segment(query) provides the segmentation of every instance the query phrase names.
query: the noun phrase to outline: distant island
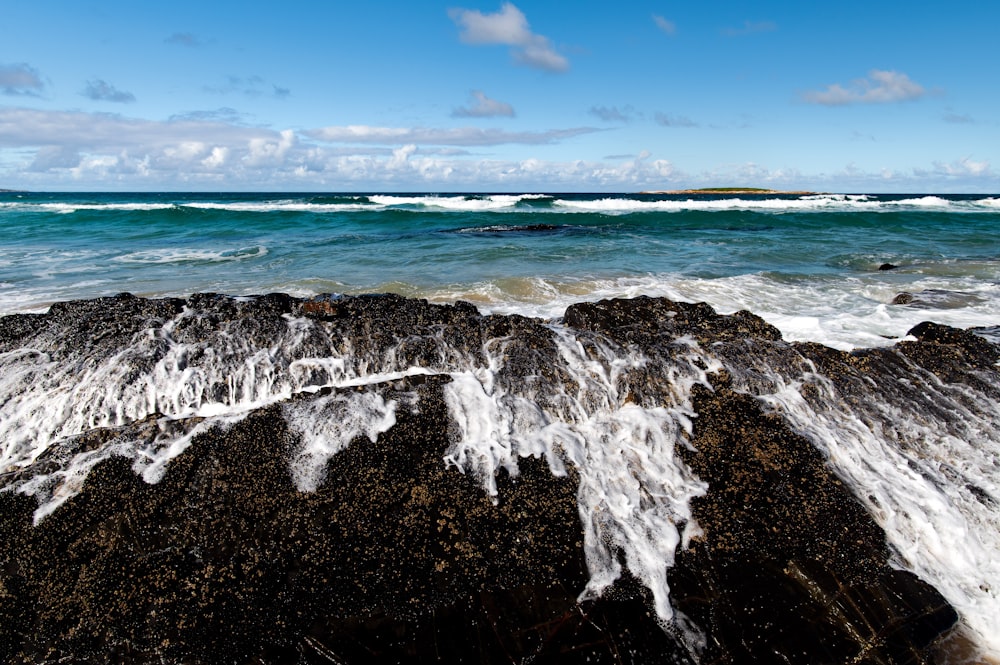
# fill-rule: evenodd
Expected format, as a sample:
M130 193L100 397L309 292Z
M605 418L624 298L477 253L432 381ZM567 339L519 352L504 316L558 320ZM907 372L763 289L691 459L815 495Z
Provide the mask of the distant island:
M668 195L705 194L711 195L726 194L779 195L813 195L817 192L805 191L794 191L776 190L764 188L742 187L717 187L712 188L643 191L639 194Z

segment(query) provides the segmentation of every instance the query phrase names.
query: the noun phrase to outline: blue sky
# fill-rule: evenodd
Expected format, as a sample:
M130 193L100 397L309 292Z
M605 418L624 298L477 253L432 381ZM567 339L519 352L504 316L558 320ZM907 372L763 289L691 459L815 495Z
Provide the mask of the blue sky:
M20 0L6 4L0 24L0 187L37 190L496 191L629 191L734 185L844 192L1000 192L1000 72L995 45L1000 3L962 0L918 3L893 1L676 3L668 2L387 2L140 2Z

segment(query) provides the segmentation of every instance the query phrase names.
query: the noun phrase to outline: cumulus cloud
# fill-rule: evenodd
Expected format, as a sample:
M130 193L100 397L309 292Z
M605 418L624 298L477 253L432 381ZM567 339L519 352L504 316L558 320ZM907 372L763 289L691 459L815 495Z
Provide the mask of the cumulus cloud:
M25 63L18 63L14 64L0 64L0 92L6 95L15 96L40 96L45 87L40 75L37 70Z
M1000 176L992 168L990 162L967 157L951 161L940 160L932 162L929 167L866 169L852 163L835 172L806 175L796 170L772 169L759 165L746 165L734 167L725 172L731 182L747 175L745 181L760 182L777 189L802 189L820 191L859 192L959 192L966 193L971 191L994 192L1000 184ZM726 177L716 177L714 182L725 181Z
M734 37L767 32L772 32L777 30L777 24L772 21L754 21L746 20L741 27L735 28L727 28L723 30L723 34Z
M81 155L78 150L62 146L44 146L37 151L27 170L31 172L44 172L56 169L67 169L77 167L81 160Z
M667 19L662 16L654 14L652 17L654 22L659 29L667 35L674 36L677 31L676 24L672 21Z
M136 98L132 93L120 90L105 81L100 79L88 81L84 89L81 94L89 99L97 101L107 101L119 103L128 103L135 102Z
M115 114L0 107L0 177L22 188L41 187L79 189L239 189L326 188L399 190L498 187L513 183L536 187L573 185L572 173L596 187L607 177L601 162L586 168L576 162L568 165L533 160L513 161L489 160L470 154L465 147L510 144L540 145L550 144L598 129L579 128L523 133L473 129L392 128L359 126L300 132L289 129L279 131L222 120L239 118L226 109L209 113L192 113L165 121L152 121Z
M514 109L510 104L489 98L481 91L477 90L472 92L472 99L469 106L456 108L451 115L454 117L495 117L499 116L512 117L515 115Z
M557 52L546 37L533 33L524 14L513 3L504 3L498 13L484 14L480 11L457 8L449 11L450 18L461 28L460 39L466 43L476 45L506 45L512 47L512 54L516 62L532 67L555 72L568 71L569 63L567 58Z
M393 151L391 159L387 162L386 167L391 170L398 170L404 168L409 162L410 157L417 151L417 145L409 144Z
M970 158L934 161L922 169L898 169L873 173L850 167L839 173L803 175L796 171L753 164L726 165L710 172L688 173L644 150L637 155L615 155L599 160L491 159L467 152L464 147L504 143L545 144L597 129L585 128L523 133L453 129L423 129L370 127L330 128L306 132L243 125L229 110L203 114L194 113L164 121L137 119L117 114L56 111L0 106L0 178L18 188L101 190L303 190L308 188L347 191L468 191L472 190L633 191L712 185L721 181L763 183L778 189L809 189L823 191L997 191L1000 180L987 160Z
M871 70L867 78L857 79L846 87L839 84L832 84L822 91L811 91L803 94L804 100L811 103L829 106L840 106L860 103L865 104L888 103L915 100L923 97L928 93L924 88L910 79L906 74L894 71L880 70Z
M657 112L654 117L655 122L660 125L666 127L670 127L691 128L700 126L696 122L685 116L681 116Z
M991 166L990 161L977 161L967 157L947 163L939 161L932 162L933 169L929 171L915 170L918 175L927 175L928 173L951 178L959 177L963 178L968 177L980 177L992 175Z
M209 155L203 159L201 163L207 168L214 169L221 167L226 163L230 152L230 148L223 146L215 146Z
M291 129L281 131L278 137L272 137L264 136L251 138L247 143L248 151L243 159L248 165L255 166L271 165L276 166L282 164L290 151L297 144L297 138Z
M542 132L512 132L496 129L483 129L470 127L445 129L437 128L419 128L381 127L362 125L334 126L306 131L306 135L314 139L334 143L441 145L458 146L491 146L509 144L535 145L550 144L580 135L600 131L595 128L585 127L550 130Z
M626 123L631 121L636 112L634 108L630 105L622 108L615 106L610 107L602 106L594 106L589 109L589 113L597 117L606 122L615 122Z
M129 183L132 188L163 187L165 183L182 184L220 178L235 181L257 175L262 185L269 181L264 171L282 168L295 146L295 138L291 131L277 132L267 129L236 126L221 122L187 120L153 121L124 117L116 114L55 111L19 108L0 108L0 150L13 149L17 155L27 155L28 161L19 166L27 182L49 183L51 187L68 182L88 182L97 187L107 187L111 183Z

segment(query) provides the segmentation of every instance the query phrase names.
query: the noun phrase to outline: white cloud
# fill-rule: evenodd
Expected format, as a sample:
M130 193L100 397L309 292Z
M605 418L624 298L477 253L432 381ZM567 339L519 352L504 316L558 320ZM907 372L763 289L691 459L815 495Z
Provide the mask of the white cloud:
M136 98L132 93L120 90L105 81L100 79L88 81L81 94L90 99L97 101L107 101L119 103L128 103L135 102Z
M511 191L635 191L740 182L783 189L808 189L820 191L894 191L899 192L998 191L1000 179L986 159L938 160L918 169L899 165L883 171L850 167L835 173L802 174L794 169L774 168L751 163L730 165L698 173L687 173L672 162L644 151L634 156L590 160L550 161L527 155L525 159L488 159L466 152L461 146L512 143L535 145L554 142L591 129L585 128L523 134L462 129L452 130L366 127L334 128L308 133L185 119L158 122L100 113L64 112L0 107L0 181L10 188L62 190L274 191L309 188L337 191ZM328 144L317 132L345 139L338 144Z
M40 75L37 70L25 63L9 64L0 64L0 92L5 95L18 96L40 96L45 87Z
M166 121L153 121L110 114L0 107L0 178L21 188L138 189L200 189L225 187L235 189L280 189L283 185L299 187L306 177L313 186L374 189L477 188L499 186L519 173L528 188L527 171L538 173L537 188L550 179L571 186L561 175L563 167L540 161L539 172L525 162L488 161L469 154L464 147L509 144L548 145L599 129L583 127L542 132L509 132L469 128L448 129L375 127L333 127L302 133L244 126L229 122L197 118L234 118L230 113L191 114Z
M654 22L659 29L667 35L674 36L677 31L676 24L672 21L658 15L653 15L652 17Z
M0 108L0 155L20 155L21 163L0 159L0 173L6 182L21 176L27 189L34 183L65 184L66 180L93 183L93 187L103 189L119 182L130 182L132 188L159 187L222 177L232 182L258 177L261 187L269 182L268 174L282 169L292 161L298 139L290 129L278 132L264 128L243 127L225 123L190 120L152 121L125 117L115 114L53 111L19 108Z
M289 129L281 131L277 140L265 137L253 137L248 143L248 154L243 158L246 164L253 166L271 165L276 166L282 164L291 149L295 146L297 139L293 131Z
M328 128L311 133L318 143L307 134L194 120L150 121L111 114L0 108L0 178L20 188L124 190L163 189L204 190L277 189L307 186L332 189L412 190L545 189L627 189L645 179L660 181L671 170L666 163L642 157L617 166L604 161L553 162L535 158L516 160L490 160L468 154L462 146L513 143L532 145L548 144L594 130L590 128L518 133L472 129L420 129L370 127ZM330 139L344 142L348 145L326 145Z
M40 173L56 169L66 169L78 166L81 160L81 155L77 150L60 146L46 146L39 149L35 154L31 163L27 168L28 171Z
M472 92L472 102L469 106L457 108L452 113L452 117L494 117L499 116L512 117L515 115L513 107L507 103L492 99L485 95L482 91L477 90Z
M547 38L532 32L525 16L516 6L510 3L504 3L498 13L484 14L480 11L457 8L449 11L450 18L461 28L460 39L465 43L477 45L506 45L511 47L515 61L528 66L555 72L566 71L569 67L569 60L555 50Z
M201 160L201 164L208 169L216 169L220 168L226 164L229 154L229 148L221 146L217 146L212 148L211 152L208 156Z
M915 100L928 94L924 88L910 79L906 74L894 71L872 70L867 78L854 80L848 87L832 84L822 91L812 91L802 94L806 102L830 106L839 106L860 103L888 103Z
M201 141L207 144L240 142L245 143L256 137L274 138L280 135L272 130L239 126L228 123L180 119L163 122L132 118L110 113L88 113L76 111L51 111L12 107L0 107L0 148L35 147L56 145L81 151L160 150L189 141Z
M185 162L199 157L206 152L208 148L205 143L198 141L187 141L174 146L168 147L163 150L164 155L169 158L174 158Z
M452 19L464 29L460 37L463 41L473 44L497 44L518 45L530 41L532 36L525 15L511 3L505 3L501 8L500 12L493 14L484 14L478 11L462 9L454 9L449 12Z
M415 153L417 149L415 145L409 144L393 151L392 157L387 163L386 167L391 170L398 170L406 166L411 155Z
M361 125L333 126L304 132L308 136L317 140L336 143L389 144L441 145L458 146L489 146L509 144L536 145L550 144L580 135L600 131L595 128L585 127L551 130L543 132L512 132L496 129L483 129L470 127L446 129L434 128L414 128L380 127Z
M949 178L958 177L964 178L967 177L987 177L992 175L990 162L986 161L976 161L966 157L949 163L934 161L932 171L915 171L919 174L927 175L932 174L949 177Z

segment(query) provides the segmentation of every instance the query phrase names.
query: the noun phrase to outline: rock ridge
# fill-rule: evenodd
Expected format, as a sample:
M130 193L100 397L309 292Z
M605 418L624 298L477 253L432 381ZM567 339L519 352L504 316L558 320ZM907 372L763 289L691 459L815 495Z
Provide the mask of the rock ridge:
M213 360L211 350L254 359L266 348L275 386L290 375L298 388L251 401L240 418L215 424L202 412L167 418L161 410L56 441L44 454L0 475L0 660L11 663L530 663L944 663L936 646L956 626L957 611L932 584L903 569L868 500L857 494L780 397L796 381L794 398L820 415L848 407L873 420L877 404L913 404L942 382L996 401L999 348L973 333L926 322L909 331L916 341L851 353L783 341L778 330L749 312L720 316L710 306L644 297L572 305L556 323L509 315L481 315L472 304L438 305L392 295L234 298L217 294L154 300L124 295L54 305L48 313L0 317L0 354L20 358L29 352L88 371L93 357L112 354L128 367L116 378L156 374L169 358L185 377ZM666 572L674 618L664 622L631 552L616 539L605 543L621 573L600 595L583 593L595 571L582 523L599 518L581 508L583 467L566 442L545 449L525 447L495 466L495 496L484 490L482 472L447 463L459 436L453 402L459 379L492 371L486 396L519 413L570 414L583 384L565 358L572 352L603 368L593 375L612 377L620 413L677 411L676 456L707 488L690 500L690 518L675 517L682 539ZM293 415L331 412L346 423L360 403L382 405L392 423L374 435L359 430L320 463L322 482L311 492L296 485L293 467L312 431L295 424ZM45 493L28 496L24 482L112 444L120 446L81 477L75 492L38 522L35 514ZM146 482L136 468L167 426L192 433L187 449L166 461L157 483ZM239 402L236 378L204 385L198 399ZM956 429L946 405L926 415ZM648 509L657 499L640 487L636 496ZM47 492L70 491L51 476ZM579 404L598 409L597 397L581 396ZM336 368L304 361L334 357ZM900 435L899 448L916 444Z

